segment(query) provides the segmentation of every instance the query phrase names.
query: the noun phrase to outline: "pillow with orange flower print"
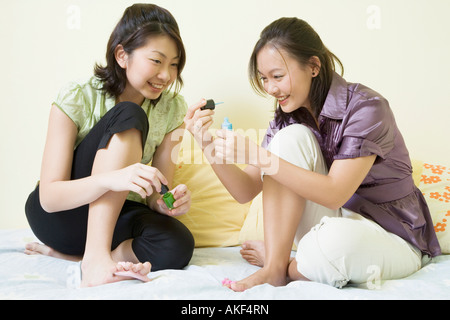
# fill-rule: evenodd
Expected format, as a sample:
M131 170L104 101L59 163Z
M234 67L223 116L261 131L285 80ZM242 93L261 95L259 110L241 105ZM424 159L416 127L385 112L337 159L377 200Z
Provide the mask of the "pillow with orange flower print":
M419 166L414 166L416 171L421 170L418 183L418 187L422 192L426 200L430 210L434 226L438 240L441 246L442 253L450 254L450 166L445 166L437 164L423 163Z

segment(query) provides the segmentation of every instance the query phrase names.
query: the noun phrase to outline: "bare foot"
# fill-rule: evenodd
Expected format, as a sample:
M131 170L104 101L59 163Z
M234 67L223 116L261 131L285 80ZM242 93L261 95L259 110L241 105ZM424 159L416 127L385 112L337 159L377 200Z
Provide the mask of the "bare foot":
M114 274L118 276L122 276L127 277L131 279L135 279L140 280L144 282L149 282L148 274L150 273L151 268L151 264L148 262L135 264L130 262L119 262L118 264L123 267L124 271L115 272Z
M255 286L267 283L274 286L284 286L287 284L286 275L286 271L279 273L262 268L250 276L240 281L236 282L230 282L229 287L233 290L238 292L242 292Z
M82 264L82 279L81 286L86 287L95 286L103 284L126 280L138 279L144 282L150 281L148 275L151 270L151 264L148 262L143 263L121 262L114 262L110 257L106 257L101 263L100 259L91 262L83 261ZM82 256L74 256L61 253L46 245L35 242L26 244L24 253L30 255L42 255L70 261L78 262L82 260Z
M61 259L78 262L78 261L82 261L80 256L75 256L64 254L55 250L48 246L35 242L30 243L26 244L24 253L28 255L42 255L56 258Z
M262 267L264 266L265 254L265 246L263 241L260 241L257 240L253 241L247 241L242 244L242 249L240 250L241 256L251 264L257 266Z
M151 264L148 262L135 264L130 262L123 262L115 263L110 257L98 258L98 257L93 261L83 260L81 268L82 268L82 278L81 287L91 287L125 280L138 279L145 282L150 281L147 276L151 270Z

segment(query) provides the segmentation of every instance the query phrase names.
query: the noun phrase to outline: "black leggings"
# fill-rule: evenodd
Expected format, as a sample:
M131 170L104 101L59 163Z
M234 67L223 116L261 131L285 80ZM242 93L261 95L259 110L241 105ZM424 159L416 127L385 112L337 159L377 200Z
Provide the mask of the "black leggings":
M132 239L132 248L137 258L142 262L148 261L152 263L152 271L164 269L180 269L186 266L192 257L194 246L194 240L189 230L180 222L176 219L153 211L146 205L137 202L126 200L119 216L114 232L111 250L113 250L125 240ZM39 199L39 185L35 190L31 193L26 203L25 210L28 221L36 237L46 245L62 253L72 255L83 255L85 249L89 204L70 210L53 213L48 213L42 207ZM111 137L115 134L134 128L141 131L144 146L148 131L148 123L146 114L140 106L130 102L124 102L118 104L105 115L89 133L75 150L72 169L72 180L84 178L91 175L92 167L97 151L106 147Z

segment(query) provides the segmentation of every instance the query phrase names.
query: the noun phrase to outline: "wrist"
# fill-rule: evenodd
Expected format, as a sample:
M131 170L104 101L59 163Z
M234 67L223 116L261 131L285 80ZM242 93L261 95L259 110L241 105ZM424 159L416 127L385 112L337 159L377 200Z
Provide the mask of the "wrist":
M260 146L259 146L257 151L257 155L255 158L255 162L250 164L256 167L257 167L263 172L268 175L272 175L277 173L278 172L279 162L279 158L273 154L269 151Z
M159 212L159 206L157 204L157 200L159 197L159 195L157 196L156 197L154 192L153 194L149 196L146 198L146 202L148 206L152 211Z
M205 151L206 148L213 143L213 137L209 132L202 134L201 132L198 134L194 135L194 138L202 150L203 151Z
M96 185L97 185L98 189L105 193L114 190L113 186L114 184L114 179L113 174L117 171L110 171L112 172L107 172L96 174L91 176L91 178Z

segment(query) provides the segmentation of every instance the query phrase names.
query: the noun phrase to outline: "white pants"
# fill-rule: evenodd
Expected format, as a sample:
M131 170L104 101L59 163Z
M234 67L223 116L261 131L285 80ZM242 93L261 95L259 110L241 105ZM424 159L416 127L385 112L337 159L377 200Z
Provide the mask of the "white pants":
M346 209L332 210L308 200L295 236L295 243L297 247L296 259L299 272L308 279L341 288L350 282L359 284L364 283L371 289L379 286L381 280L403 278L413 273L421 268L421 254L419 250L401 238L385 230L376 223ZM272 153L293 164L308 170L323 174L329 173L317 141L311 130L301 124L293 124L279 131L273 138L268 148Z

